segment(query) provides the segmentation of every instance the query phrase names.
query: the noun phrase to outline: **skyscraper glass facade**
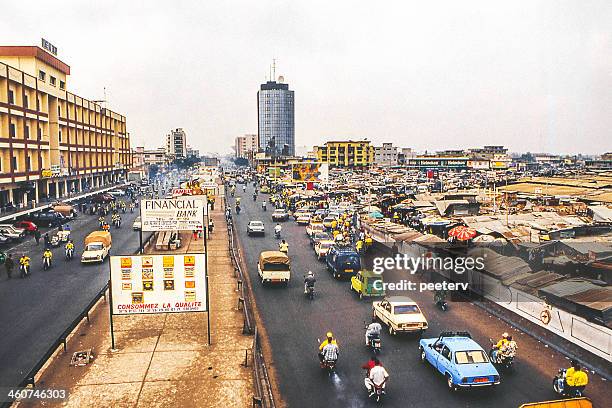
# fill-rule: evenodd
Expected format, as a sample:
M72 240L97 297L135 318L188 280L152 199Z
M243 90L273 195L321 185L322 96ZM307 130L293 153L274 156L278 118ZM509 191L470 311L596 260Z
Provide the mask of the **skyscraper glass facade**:
M258 94L258 116L259 146L260 150L271 156L291 156L295 155L295 137L294 114L294 91L288 90L288 84L278 83L274 81L269 81L262 85Z

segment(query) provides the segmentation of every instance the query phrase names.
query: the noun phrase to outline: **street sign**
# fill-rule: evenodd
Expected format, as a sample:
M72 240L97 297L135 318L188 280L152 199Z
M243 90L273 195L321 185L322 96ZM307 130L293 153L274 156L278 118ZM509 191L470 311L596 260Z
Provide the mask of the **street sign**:
M184 231L203 230L204 224L204 216L207 212L207 203L202 197L194 196L183 196L170 199L149 199L141 200L141 211L142 231Z
M207 310L207 295L205 265L205 254L172 254L170 255L148 255L114 256L110 258L112 301L112 315L166 313L199 312Z

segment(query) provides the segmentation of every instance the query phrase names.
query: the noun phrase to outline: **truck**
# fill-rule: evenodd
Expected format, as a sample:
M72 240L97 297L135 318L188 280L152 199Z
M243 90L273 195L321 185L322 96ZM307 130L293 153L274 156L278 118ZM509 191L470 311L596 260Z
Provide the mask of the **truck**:
M111 234L107 231L94 231L85 238L84 245L84 250L82 254L81 261L83 263L95 263L97 262L102 263L109 256L112 243Z
M290 259L285 253L277 251L263 251L260 255L257 270L262 283L262 284L269 283L283 283L287 286L291 277L290 264Z

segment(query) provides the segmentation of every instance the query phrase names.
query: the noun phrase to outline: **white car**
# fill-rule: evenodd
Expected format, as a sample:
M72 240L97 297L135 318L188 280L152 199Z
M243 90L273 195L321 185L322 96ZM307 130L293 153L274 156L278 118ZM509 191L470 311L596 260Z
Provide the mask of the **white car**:
M321 222L315 223L311 222L306 228L306 233L308 236L312 236L315 232L323 232L325 231L325 227Z
M303 213L297 217L296 222L299 225L306 225L310 224L311 216L311 214L309 213Z
M125 191L117 189L118 190L113 190L106 192L109 194L115 197L119 196L123 196L125 195Z
M132 225L133 230L141 230L142 225L141 221L141 217L139 216L137 217L136 217L133 223L133 227Z
M248 225L247 226L247 235L258 234L265 235L265 230L264 223L261 221L250 221Z
M322 240L317 242L314 246L314 251L317 256L318 259L320 260L326 256L330 249L334 244L334 240Z
M416 302L406 296L392 296L387 297L380 301L373 302L372 307L372 311L373 317L381 321L381 323L387 325L390 334L393 335L397 333L416 332L422 333L427 329L428 325L427 320Z

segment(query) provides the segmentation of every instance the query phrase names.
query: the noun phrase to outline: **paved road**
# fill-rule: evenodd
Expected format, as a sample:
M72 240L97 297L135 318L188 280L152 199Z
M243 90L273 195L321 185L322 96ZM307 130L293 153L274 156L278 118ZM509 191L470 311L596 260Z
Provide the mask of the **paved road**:
M257 278L256 262L260 251L277 248L277 242L274 238L270 209L264 213L261 209L262 194L256 206L252 199L252 186L244 194L239 187L236 196L242 196L243 212L235 218L246 258L258 307L269 336L274 358L273 364L279 376L281 394L290 407L332 406L341 407L358 407L374 405L372 401L367 401L363 381L364 372L359 367L368 359L369 354L363 343L363 322L371 317L371 301L361 301L349 291L349 283L334 280L321 263L317 262L309 245L304 229L291 221L283 223L283 235L289 242L292 261L293 279L288 287L262 287ZM502 375L502 383L496 388L468 390L454 393L448 390L444 379L429 366L419 363L417 336L390 336L385 332L382 337L383 349L381 359L391 376L388 388L388 398L383 402L386 407L448 407L517 408L521 403L555 399L551 386L552 378L559 367L569 365L567 360L526 335L514 330L474 305L466 302L453 302L448 312L442 312L432 306L432 293L409 293L423 309L431 326L425 336L436 337L442 330L468 330L483 347L488 348L488 339L498 337L504 331L511 331L520 346L515 372ZM331 329L339 340L341 351L337 376L331 378L320 370L316 356L317 340ZM595 403L610 400L606 383L592 375L588 393ZM315 301L309 301L304 297L301 276L310 269L315 272L317 279ZM246 237L246 222L254 219L265 221L267 233L265 237ZM411 278L404 273L390 271L384 273L387 282Z
M84 237L98 227L97 216L79 214L78 218L70 224L72 228L71 236L75 243L75 258L70 263L64 260L63 246L54 250L53 266L49 271L43 271L41 259L43 243L36 247L34 240L30 235L20 244L7 250L18 261L20 254L26 252L31 258L31 278L19 279L18 269L13 274L13 279L8 281L3 267L0 282L0 386L13 386L19 383L61 334L107 282L109 277L108 262L92 265L81 265L80 259ZM122 228L118 230L111 229L113 243L112 254L131 254L139 248L139 233L132 230L132 223L138 212L128 213L122 215ZM110 215L106 218L110 223Z

